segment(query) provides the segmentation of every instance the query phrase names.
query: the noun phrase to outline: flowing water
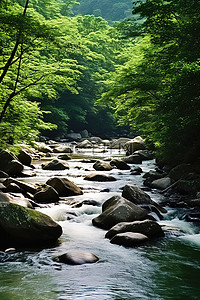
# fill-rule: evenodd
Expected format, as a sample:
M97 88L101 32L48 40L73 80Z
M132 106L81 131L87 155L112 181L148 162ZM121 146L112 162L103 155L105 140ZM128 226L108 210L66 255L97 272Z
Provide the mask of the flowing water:
M64 171L43 171L40 166L41 162L35 162L37 176L26 179L26 181L42 183L54 175L67 177L83 188L84 194L80 196L70 197L70 201L76 203L83 200L96 200L100 206L84 205L78 208L73 207L63 200L59 205L50 205L39 210L48 214L62 226L63 232L58 245L52 248L40 250L29 250L10 254L0 253L0 300L50 300L83 299L102 300L111 299L115 300L130 299L150 299L154 300L169 299L200 299L200 236L198 227L179 219L175 210L168 208L168 213L160 223L180 229L185 234L181 235L171 234L156 242L137 248L126 248L122 246L114 245L104 238L106 231L93 226L91 220L101 212L100 204L113 195L121 194L121 189L126 183L135 184L142 188L143 177L130 175L130 171L123 171L114 169L108 173L118 178L116 182L91 182L83 180L84 176L93 170L92 163L81 162L81 153L69 162L70 170ZM99 257L98 263L73 266L56 263L52 258L73 249L78 249L90 251ZM154 161L145 161L141 166L144 173L154 168ZM156 191L150 191L150 196L156 201L161 201L161 195ZM88 153L83 156L97 157L102 154ZM116 151L112 155L122 155ZM109 192L104 190L109 188Z

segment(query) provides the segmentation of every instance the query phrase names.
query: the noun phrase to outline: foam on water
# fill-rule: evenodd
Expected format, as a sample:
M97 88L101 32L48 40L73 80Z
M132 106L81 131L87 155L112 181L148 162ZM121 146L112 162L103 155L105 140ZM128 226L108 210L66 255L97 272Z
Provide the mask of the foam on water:
M198 246L196 247L200 248L200 233L198 234L189 234L179 237L179 239L180 239L188 244Z
M166 225L170 227L172 227L176 229L177 229L183 233L187 234L191 234L192 235L196 233L196 230L194 226L192 226L194 225L183 220L177 219L179 218L175 218L171 220L164 220L159 222L160 225Z

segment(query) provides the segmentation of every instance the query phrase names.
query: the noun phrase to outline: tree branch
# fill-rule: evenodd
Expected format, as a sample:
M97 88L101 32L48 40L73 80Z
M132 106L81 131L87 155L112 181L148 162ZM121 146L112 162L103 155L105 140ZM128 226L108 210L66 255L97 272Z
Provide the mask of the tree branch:
M1 123L7 109L13 98L22 92L27 89L31 86L35 85L43 78L50 75L55 73L56 72L52 73L45 74L41 76L37 79L24 87L17 91L16 90L18 79L20 77L17 77L14 90L9 96L5 103L1 113L0 116L0 123Z
M14 58L17 51L18 47L19 46L22 32L22 26L19 30L18 36L13 49L10 56L7 61L3 69L3 71L0 77L0 85L6 75L9 68L12 64ZM23 17L25 17L28 6L29 0L26 0L26 1L23 13ZM23 24L22 25L23 27Z

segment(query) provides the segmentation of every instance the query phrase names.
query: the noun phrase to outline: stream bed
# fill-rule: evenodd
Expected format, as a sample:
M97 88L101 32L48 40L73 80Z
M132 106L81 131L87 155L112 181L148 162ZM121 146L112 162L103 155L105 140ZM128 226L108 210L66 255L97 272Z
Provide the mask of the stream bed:
M108 172L118 180L114 182L90 182L83 179L90 172L94 172L93 163L87 163L82 159L92 158L124 155L116 150L111 153L96 153L88 151L88 152L80 153L69 161L70 169L63 171L45 171L41 169L41 161L34 161L36 176L19 180L25 180L30 183L45 183L50 177L57 176L66 177L83 189L84 195L69 198L67 202L63 199L58 205L49 205L38 210L49 215L63 227L63 233L57 246L48 249L20 251L12 254L5 254L0 264L0 300L63 300L82 299L103 300L110 299L117 300L128 299L132 300L137 299L157 300L171 299L175 300L194 299L199 299L200 291L200 236L199 229L192 223L188 223L180 219L175 209L166 207L168 212L159 223L180 229L184 234L179 236L171 234L155 242L136 248L128 248L112 244L105 237L106 231L92 226L92 219L101 213L101 204L113 195L121 195L122 187L127 184L135 184L142 188L143 184L142 174L156 167L154 161L144 161L140 166L144 172L138 176L130 175L130 170L122 170L114 169ZM99 257L99 262L92 264L78 265L74 266L57 263L52 259L58 255L74 249L87 250ZM80 207L69 205L70 202L75 204L84 200L94 200L100 205L94 206L85 204ZM157 190L153 190L148 193L154 201L160 202L163 196Z

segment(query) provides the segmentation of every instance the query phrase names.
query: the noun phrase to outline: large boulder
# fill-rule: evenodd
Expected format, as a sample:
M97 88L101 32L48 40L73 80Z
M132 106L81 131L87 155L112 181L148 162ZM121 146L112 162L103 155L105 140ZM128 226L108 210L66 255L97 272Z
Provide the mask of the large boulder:
M112 159L110 163L111 166L115 166L117 169L124 170L129 170L130 168L130 166L125 162L121 159Z
M60 196L74 196L83 194L82 190L76 185L72 182L66 178L61 178L56 177L49 179L46 183L46 184L51 186L57 191Z
M148 220L130 222L126 222L118 223L118 224L114 226L107 232L105 237L110 239L114 237L117 234L127 232L131 232L140 233L145 235L149 238L154 238L163 237L164 235L164 233L161 227L157 222L150 220L146 219Z
M56 241L60 237L62 233L62 229L60 225L55 222L48 216L40 212L20 206L15 204L9 203L0 203L0 236L4 238L4 241L6 241L14 246L19 244L28 245L30 244L36 246L41 245L45 245Z
M47 185L44 187L36 193L34 195L34 199L36 202L43 203L54 203L59 201L59 196L58 192L51 186Z
M100 259L95 255L87 251L79 250L72 250L55 258L55 260L60 262L63 263L71 265L80 265L88 263L94 263L98 261Z
M135 185L130 185L128 184L123 187L122 197L126 198L127 199L133 203L137 205L153 205L157 208L163 213L166 213L166 210L157 203L151 199L151 197L146 193L145 192Z
M112 176L105 174L101 174L92 173L88 174L87 176L85 176L84 180L93 181L103 182L112 181L117 181L115 180L117 179Z
M14 155L7 151L1 149L0 152L0 170L6 173L11 176L18 175L21 173L24 167L23 166L17 159Z
M122 245L126 247L133 247L140 246L144 244L149 240L148 237L140 233L128 232L124 232L126 233L121 233L117 234L112 238L110 242L113 244Z
M147 204L151 204L152 202L151 197L137 186L136 185L132 185L128 184L123 187L122 197L126 198L127 199L133 203L139 205Z
M64 170L69 169L69 165L65 162L62 162L56 159L55 159L50 162L46 164L43 164L42 167L43 170Z
M18 156L19 161L24 165L29 166L31 165L32 158L29 153L28 154L25 150L21 150Z
M138 220L142 220L146 218L148 213L145 209L141 208L122 197L118 196L113 196L113 197L109 199L105 202L104 203L102 207L102 213L98 216L92 220L93 225L105 229L109 229L118 223L123 222L130 222Z
M98 161L97 160L93 166L94 169L98 171L108 171L112 170L112 166L110 165L111 164L105 161L99 160Z
M142 137L139 136L135 137L135 138L131 140L126 143L125 142L124 148L128 155L130 155L134 153L135 151L140 150L144 150L146 148L145 145L145 141Z

